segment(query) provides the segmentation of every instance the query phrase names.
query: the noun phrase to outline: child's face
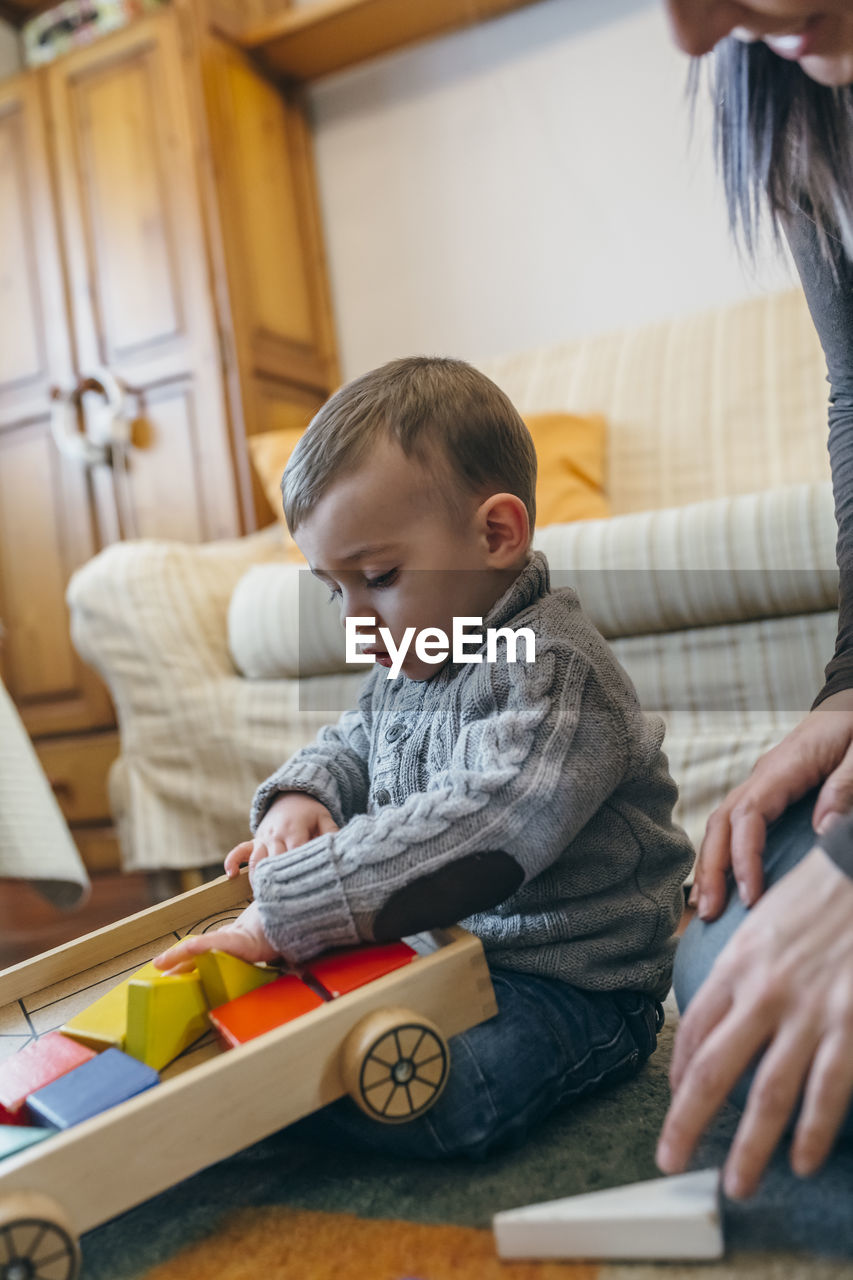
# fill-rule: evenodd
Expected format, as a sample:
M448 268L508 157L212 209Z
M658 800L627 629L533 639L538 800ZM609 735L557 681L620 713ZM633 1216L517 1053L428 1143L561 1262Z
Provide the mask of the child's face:
M398 646L407 628L439 628L451 637L454 616L484 617L524 564L529 540L526 511L520 500L505 494L506 502L483 502L473 495L460 494L463 514L454 520L439 481L389 440L376 446L368 463L333 485L295 531L295 539L315 575L329 586L340 607L342 623L350 616L376 618L376 646L368 646L383 666L391 665L377 629L385 626ZM430 679L445 665L420 661L411 644L401 672L413 680ZM524 527L511 534L513 520Z

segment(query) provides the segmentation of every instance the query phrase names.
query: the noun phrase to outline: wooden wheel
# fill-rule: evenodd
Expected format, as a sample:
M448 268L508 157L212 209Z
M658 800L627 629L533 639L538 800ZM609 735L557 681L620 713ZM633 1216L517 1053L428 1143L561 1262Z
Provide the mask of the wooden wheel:
M343 1046L342 1071L345 1087L358 1106L372 1118L387 1123L403 1123L425 1113L435 1102L445 1086L449 1071L449 1051L445 1038L431 1021L404 1008L395 1007L376 1011L366 1017L353 1028Z
M80 1254L75 1232L67 1216L57 1203L45 1195L24 1192L0 1200L0 1280L76 1280L79 1274Z

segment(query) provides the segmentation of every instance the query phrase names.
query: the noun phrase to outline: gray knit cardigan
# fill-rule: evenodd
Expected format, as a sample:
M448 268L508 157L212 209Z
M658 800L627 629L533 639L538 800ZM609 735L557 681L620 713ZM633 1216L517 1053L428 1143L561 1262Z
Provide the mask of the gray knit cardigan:
M483 940L490 965L547 976L593 990L638 989L662 999L670 985L675 929L683 906L682 885L694 856L686 835L671 819L676 792L662 748L663 723L641 710L633 685L569 589L551 591L547 561L536 552L484 620L484 627L530 627L536 635L536 662L509 662L502 647L496 663L447 664L430 680L392 679L377 665L368 676L358 705L291 758L258 789L251 813L253 832L279 792L308 792L328 808L340 829L257 865L253 889L267 936L286 958L298 963L328 948L459 921Z

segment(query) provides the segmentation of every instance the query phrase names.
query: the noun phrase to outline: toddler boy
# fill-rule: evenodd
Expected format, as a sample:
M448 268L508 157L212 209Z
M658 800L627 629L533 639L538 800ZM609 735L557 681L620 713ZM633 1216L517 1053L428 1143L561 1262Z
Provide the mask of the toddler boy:
M233 927L184 942L157 959L163 968L176 968L212 945L257 962L280 955L298 964L329 948L387 940L459 921L483 940L500 1013L455 1039L448 1087L431 1111L404 1126L372 1122L346 1100L326 1110L326 1120L364 1144L412 1155L483 1154L497 1144L520 1140L554 1106L635 1072L655 1047L692 850L671 816L676 793L661 746L664 726L642 712L630 681L569 590L551 591L546 558L530 549L535 512L536 457L530 435L508 398L484 375L456 359L412 358L393 362L346 385L323 406L298 444L281 482L287 523L315 575L327 584L344 618L370 618L374 662L358 703L260 785L250 817L254 837L227 854L229 875L248 861L255 899ZM466 662L410 641L429 628L452 636L454 618L483 619L482 631L526 629L535 642L532 662L522 637L514 662L507 637Z

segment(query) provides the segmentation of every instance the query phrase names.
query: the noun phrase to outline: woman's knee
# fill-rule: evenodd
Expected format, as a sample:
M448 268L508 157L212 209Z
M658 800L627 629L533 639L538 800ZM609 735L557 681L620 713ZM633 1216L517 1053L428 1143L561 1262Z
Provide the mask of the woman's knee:
M683 1012L705 980L718 956L743 922L748 910L741 901L731 881L726 907L716 920L709 922L694 918L679 943L675 961L673 984L679 1009ZM775 821L768 826L763 857L765 890L780 880L802 860L816 842L811 817L818 793L815 789L790 807Z

